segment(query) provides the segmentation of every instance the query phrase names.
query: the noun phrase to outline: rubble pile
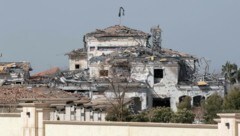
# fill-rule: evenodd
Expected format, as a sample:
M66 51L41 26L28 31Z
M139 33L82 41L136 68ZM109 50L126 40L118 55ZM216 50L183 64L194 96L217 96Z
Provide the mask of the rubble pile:
M150 34L144 32L139 30L132 29L128 27L120 25L114 25L116 26L112 26L104 29L99 30L101 29L96 29L96 31L86 34L86 36L93 36L98 38L99 37L111 37L115 36L122 37L150 37Z
M137 47L131 47L119 49L119 50L107 55L103 55L91 58L90 61L90 63L102 62L119 61L119 58L120 59L124 59L130 61L139 61L143 62L148 61L166 61L171 59L171 58L176 60L178 59L185 58L198 59L190 55L171 50L165 49L157 50L153 50L147 47L139 46L135 46ZM118 60L116 60L117 58Z
M26 62L0 62L0 86L4 85L5 84L22 84L26 82L26 79L28 79L30 75L29 73L32 69L30 65L30 63Z
M87 55L87 52L85 48L79 48L81 49L76 49L71 51L71 52L64 54L70 57L71 58L76 58L80 56L84 56Z

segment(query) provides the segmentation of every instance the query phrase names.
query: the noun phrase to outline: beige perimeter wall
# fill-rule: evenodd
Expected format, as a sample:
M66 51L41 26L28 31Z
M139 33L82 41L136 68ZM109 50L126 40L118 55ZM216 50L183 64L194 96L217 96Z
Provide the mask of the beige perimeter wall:
M20 114L0 114L0 136L19 136L21 131L21 121L22 121L20 117Z
M76 122L56 121L45 121L45 136L100 136L217 136L217 125L208 125L178 124L170 124L150 123L121 123L105 122L107 123L101 122Z

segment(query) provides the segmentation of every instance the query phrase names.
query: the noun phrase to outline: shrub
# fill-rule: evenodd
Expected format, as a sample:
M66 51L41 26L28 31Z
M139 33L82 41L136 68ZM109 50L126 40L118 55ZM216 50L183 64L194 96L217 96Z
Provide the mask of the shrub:
M178 110L173 116L171 120L171 122L176 123L192 123L194 121L195 115L192 111L184 109L182 110Z
M211 123L209 124L216 123L213 119L218 117L217 116L216 114L222 110L223 98L219 95L216 93L214 94L209 97L204 101L201 104L201 105L204 110L204 117L205 123Z
M177 108L180 110L186 109L187 110L191 110L191 97L187 96L185 97L184 97L182 101L178 104Z

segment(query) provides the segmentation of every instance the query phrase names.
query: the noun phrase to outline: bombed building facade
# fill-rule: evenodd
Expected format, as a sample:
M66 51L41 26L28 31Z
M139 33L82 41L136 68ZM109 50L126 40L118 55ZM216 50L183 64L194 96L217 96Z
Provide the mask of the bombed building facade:
M201 100L205 99L215 92L223 96L224 94L224 86L222 82L217 79L207 77L198 73L198 63L199 59L191 55L172 50L170 49L162 48L161 41L161 30L158 26L151 29L151 34L119 25L115 25L107 28L88 33L84 37L84 48L74 50L66 54L69 58L69 67L70 71L80 71L86 73L67 79L63 76L62 81L65 83L61 89L80 92L84 92L86 94L92 99L103 99L104 97L116 99L118 92L124 98L134 100L135 109L139 110L143 110L148 108L161 106L170 107L175 111L177 110L177 105L184 97L189 96L192 98L192 106L199 106ZM72 83L70 86L67 82Z
M32 70L31 66L29 62L0 62L0 86L2 86L4 84L23 84L27 82L30 76L30 71Z
M114 105L123 105L128 107L132 113L137 113L152 107L171 107L175 112L179 103L187 96L191 97L192 106L198 107L202 99L206 99L214 93L224 96L224 83L215 76L211 75L206 70L202 75L200 71L199 63L201 59L191 55L169 49L163 48L161 44L161 29L158 27L153 27L150 34L124 26L116 25L107 28L88 33L83 38L84 48L76 49L66 54L69 59L69 70L63 71L56 67L30 76L29 72L33 69L28 62L4 62L0 63L0 86L5 85L22 84L16 87L8 86L0 88L0 110L3 112L17 112L21 111L22 105L18 103L47 103L51 109L50 114L50 120L64 120L68 121L72 120L83 121L105 121L106 111Z

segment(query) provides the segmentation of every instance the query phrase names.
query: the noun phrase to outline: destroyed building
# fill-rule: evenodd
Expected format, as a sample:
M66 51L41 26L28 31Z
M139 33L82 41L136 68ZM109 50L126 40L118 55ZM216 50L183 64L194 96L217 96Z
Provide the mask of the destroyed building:
M26 83L27 80L30 76L30 71L32 70L31 66L29 62L0 62L0 86L4 84L22 84Z
M29 63L25 62L18 62L0 63L0 85L7 84L21 84L26 83L28 87L16 86L18 87L6 86L0 88L0 110L3 112L15 112L21 110L22 106L18 103L45 103L49 104L51 110L50 115L50 120L63 120L68 121L72 120L83 121L105 121L106 110L114 105L120 104L125 105L130 109L132 113L138 113L148 108L161 106L170 107L175 111L177 110L177 105L182 101L184 97L189 96L192 98L192 105L196 107L200 105L201 100L206 99L215 92L224 96L224 85L222 81L207 72L200 74L198 64L201 60L194 56L162 47L161 42L161 30L158 26L151 29L151 34L142 31L129 28L125 26L115 25L102 30L98 29L96 31L88 33L84 36L84 47L82 48L73 50L66 54L69 58L69 70L62 71L57 67L35 74L30 77L29 73L32 69Z
M119 25L115 25L107 28L88 33L84 37L84 48L75 50L67 54L69 57L69 67L73 74L74 70L84 71L88 75L80 74L75 74L69 79L62 77L63 85L62 89L88 93L88 95L91 99L107 97L110 98L115 98L116 91L121 94L124 92L124 97L133 99L139 110L143 110L148 108L161 106L170 107L176 112L178 103L182 101L184 97L189 96L192 98L192 106L200 106L201 100L206 99L215 92L223 96L224 94L224 84L216 78L207 78L203 75L199 74L198 66L197 64L199 60L198 58L191 55L169 49L162 48L161 41L161 30L158 26L151 29L152 35L144 32ZM126 88L123 90L116 90L116 86ZM84 80L80 79L85 76ZM151 38L152 43L149 42Z

